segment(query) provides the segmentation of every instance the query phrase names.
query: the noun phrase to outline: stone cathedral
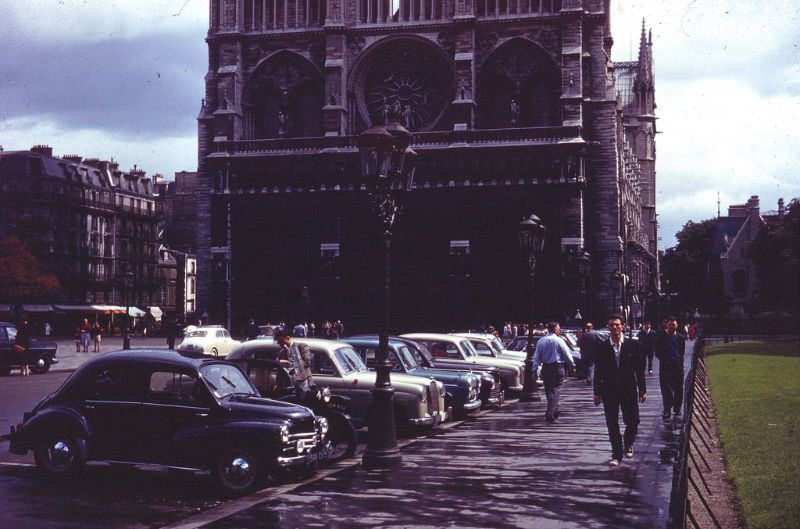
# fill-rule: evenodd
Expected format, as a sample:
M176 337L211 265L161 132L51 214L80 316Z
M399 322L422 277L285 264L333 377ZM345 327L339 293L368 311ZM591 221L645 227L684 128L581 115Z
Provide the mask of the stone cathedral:
M659 293L655 193L655 112L652 40L643 23L637 62L611 62L610 0L211 0L205 97L199 116L198 219L198 312L213 322L238 326L251 317L260 322L342 319L347 331L375 330L382 301L381 223L373 209L359 167L357 135L366 129L396 119L413 133L412 148L419 154L413 189L404 194L392 246L392 318L394 331L446 330L509 320L526 322L530 298L527 255L518 247L517 225L534 212L547 227L547 240L536 270L534 296L536 320L577 324L622 310L633 321L655 317ZM591 257L588 274L579 275L575 257L585 250Z

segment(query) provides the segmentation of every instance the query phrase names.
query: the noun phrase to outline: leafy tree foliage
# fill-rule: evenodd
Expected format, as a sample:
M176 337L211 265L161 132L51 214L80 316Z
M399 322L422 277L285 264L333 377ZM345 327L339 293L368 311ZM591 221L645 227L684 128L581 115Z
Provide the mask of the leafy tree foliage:
M670 309L680 313L697 308L703 313L717 313L721 311L723 301L719 275L715 270L710 254L716 225L716 219L708 219L698 222L688 221L676 235L677 245L664 253L661 263L661 269L664 282L662 289L671 296Z
M794 199L790 204L787 212L782 220L763 227L749 246L748 254L756 266L757 291L757 310L761 312L768 311L799 312L800 294L800 200Z
M0 301L8 302L14 304L36 301L56 292L60 286L56 275L38 272L40 264L27 245L16 237L12 236L0 241Z

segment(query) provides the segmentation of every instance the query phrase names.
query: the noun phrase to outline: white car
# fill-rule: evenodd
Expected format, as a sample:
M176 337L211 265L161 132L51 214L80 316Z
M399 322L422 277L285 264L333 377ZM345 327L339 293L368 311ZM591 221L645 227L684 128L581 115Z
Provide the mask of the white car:
M504 348L501 340L497 337L491 334L475 333L452 333L456 336L464 337L469 340L479 355L483 356L524 361L526 357L526 351L518 351L508 350Z
M200 326L186 332L181 343L177 348L180 352L192 352L205 354L209 354L215 356L226 356L233 347L241 343L239 340L233 339L227 330L221 326Z

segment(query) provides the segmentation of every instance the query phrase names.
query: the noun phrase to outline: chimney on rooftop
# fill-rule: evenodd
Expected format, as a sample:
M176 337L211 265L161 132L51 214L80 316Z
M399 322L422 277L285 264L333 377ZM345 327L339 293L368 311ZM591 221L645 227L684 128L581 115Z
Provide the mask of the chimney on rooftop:
M778 199L778 215L779 219L783 220L786 211L784 199L782 197Z
M82 156L78 155L65 155L61 158L67 160L74 163L78 163L78 164L82 162Z
M31 147L30 151L50 157L52 157L53 153L52 147L45 145L36 145Z

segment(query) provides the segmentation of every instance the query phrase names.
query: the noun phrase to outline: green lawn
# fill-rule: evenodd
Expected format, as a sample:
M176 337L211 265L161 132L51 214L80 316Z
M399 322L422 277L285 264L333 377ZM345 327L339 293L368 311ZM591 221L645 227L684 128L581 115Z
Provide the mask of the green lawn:
M797 432L800 425L800 342L787 343L737 343L709 347L707 361L713 399L716 407L729 476L733 479L748 529L797 529L800 525L800 437Z

